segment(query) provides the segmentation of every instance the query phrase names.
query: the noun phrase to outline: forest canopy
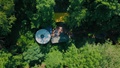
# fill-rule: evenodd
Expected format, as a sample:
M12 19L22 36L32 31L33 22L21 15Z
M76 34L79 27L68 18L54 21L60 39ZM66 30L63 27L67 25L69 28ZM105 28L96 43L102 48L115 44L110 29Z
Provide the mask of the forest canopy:
M0 0L0 68L119 68L120 66L120 53L119 55L120 47L120 1L118 0ZM56 18L55 13L65 13L68 15L63 15L64 17L64 23L68 29L68 34L71 33L71 37L68 42L61 43L55 44L51 44L50 42L44 45L38 44L35 40L35 34L38 29L49 27L56 28Z

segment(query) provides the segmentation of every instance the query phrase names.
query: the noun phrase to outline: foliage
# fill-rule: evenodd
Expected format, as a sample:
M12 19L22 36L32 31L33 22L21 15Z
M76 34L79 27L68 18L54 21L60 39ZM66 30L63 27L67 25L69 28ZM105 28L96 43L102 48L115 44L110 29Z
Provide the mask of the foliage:
M36 44L31 45L33 46L29 46L29 48L24 52L23 53L23 59L28 63L36 64L37 63L41 63L43 59L44 56L45 55L40 52L41 51L39 46Z
M54 11L57 12L61 12L59 13L63 12L66 12L69 5L69 0L55 0L55 4L56 3L54 7Z
M68 10L69 15L67 19L67 21L66 21L70 28L72 28L74 32L72 33L76 33L75 36L80 36L81 34L82 38L84 35L84 37L88 37L89 33L93 38L93 36L98 39L105 40L108 38L109 38L114 42L116 41L116 37L117 39L119 35L120 30L119 32L120 18L119 20L120 16L120 3L118 3L118 0L79 0L73 1L75 0L70 0L70 4ZM99 35L99 39L98 37Z
M64 56L63 61L64 59L64 63L67 67L74 68L96 68L97 67L98 68L100 64L100 60L102 59L101 53L99 49L99 46L98 46L87 44L83 47L79 49L75 47L76 46L72 44L72 46L70 46L63 56Z
M53 20L53 15L54 11L53 13L53 8L55 4L54 0L36 0L36 7L37 11L34 15L33 13L33 17L31 19L32 22L30 23L32 24L31 27L33 28L46 27L54 25Z
M21 47L23 47L22 51L26 50L24 49L34 44L35 43L34 34L30 31L24 32L22 31L18 34L20 34L20 37L17 41L17 45Z
M100 45L102 44L90 44L86 43L83 47L79 48L79 49L74 46L76 45L72 44L67 50L68 51L61 52L57 51L59 50L55 48L56 49L52 49L52 51L51 51L46 55L45 62L47 68L52 68L50 67L54 68L58 67L59 68L67 67L74 68L104 68L108 67L109 68L114 68L112 67L118 68L120 64L119 59L120 59L119 55L120 55L118 52L119 52L120 48L116 48L116 46L114 46L110 43L112 42L105 42L107 43Z
M105 43L103 47L102 45L101 49L104 49L102 51L102 55L103 57L100 63L101 63L101 68L114 68L112 67L116 68L119 68L120 66L120 56L119 58L120 54L119 53L120 49L120 48L119 48L116 46L111 45L111 43Z
M77 1L70 0L71 3L69 7L68 11L70 14L70 16L68 17L72 18L68 20L70 20L69 24L70 22L74 23L74 24L70 26L75 27L80 26L80 23L84 23L82 24L86 23L86 26L88 22L88 25L97 23L98 25L102 24L104 28L104 23L102 22L107 22L105 23L111 22L107 20L110 20L112 16L118 15L119 17L119 11L118 6L119 8L119 2L118 4L117 0L112 1L100 0L90 0L92 1L88 0L83 1L85 0L75 0ZM73 25L76 23L78 25ZM113 21L115 19L114 17ZM74 21L74 22L72 21L73 19Z
M120 65L120 53L119 55L120 48L119 48L116 46L111 44L111 42L107 42L104 44L90 44L86 43L83 47L79 48L75 48L77 47L73 44L70 45L66 51L64 49L61 53L61 50L60 52L58 46L53 46L47 54L46 52L46 55L42 53L41 54L41 49L39 48L42 48L37 45L38 44L33 44L33 45L28 47L28 49L26 49L23 53L23 54L16 55L12 56L11 53L5 52L7 51L2 51L1 49L0 53L1 51L1 55L0 57L1 63L0 63L2 67L0 68L10 67L14 68L19 67L25 67L28 63L28 67L38 68L43 66L39 64L44 64L43 67L52 68L62 68L66 67L75 68L104 68L108 67L106 68L118 68Z
M80 53L80 58L81 56L80 60L81 59L80 63L81 61L80 67L83 68L83 67L88 68L97 68L95 67L99 68L100 66L100 62L102 58L101 51L102 50L98 47L101 47L93 44L91 46L90 44L86 44L82 49L81 47L79 51Z
M36 65L31 68L43 68L39 66L41 65Z
M11 68L22 67L23 68L25 66L25 62L24 64L22 57L23 58L21 54L17 55L12 56L14 55L12 55L10 59L9 60L9 61L6 66L6 68Z
M15 40L14 44L19 45L17 46L21 46L26 45L23 47L25 47L30 44L33 43L34 43L34 35L37 30L42 27L50 26L50 25L54 24L53 21L53 12L54 0L45 0L47 1L41 0L29 0L31 1L21 0L22 1L16 0L18 1L15 1L16 6L15 6L17 21L19 23L15 23L15 25L13 26L15 26L12 31L13 31L11 34L12 35L11 39L14 38L13 40ZM15 34L14 34L14 30L17 33ZM17 37L12 36L15 35ZM17 4L20 3L22 4ZM30 38L29 36L30 34ZM18 9L19 8L21 9Z
M15 23L14 23L12 28L11 31L10 35L8 37L9 40L8 41L9 44L7 45L11 44L12 45L17 45L17 42L20 37L22 31L22 35L23 35L28 31L33 31L35 30L31 29L31 23L30 25L31 20L30 19L28 19L32 17L29 15L33 15L36 11L36 7L35 9L36 5L36 1L34 0L27 1L25 0L14 0L14 4L15 4L14 8L15 10L14 11L16 19Z
M119 68L120 66L120 53L119 55L120 47L119 49L120 43L119 39L120 35L119 33L120 31L120 26L119 28L120 22L120 3L118 3L118 0L68 0L56 0L6 0L0 0L0 47L1 47L0 54L0 68L40 68L44 67L51 68L63 68L67 67L72 68ZM66 17L66 22L71 31L73 30L74 36L76 42L76 40L78 40L76 45L74 41L74 40L70 41L66 43L54 44L49 43L45 45L38 45L38 44L35 40L34 36L36 31L41 28L44 28L49 26L53 27L55 25L54 18L54 12L61 10L60 12L66 11L68 4L70 4L68 10L67 19ZM113 42L117 40L118 44L113 45L111 42L107 41L106 43L100 44L95 44L95 42L94 41L102 39L102 41L106 40L108 38L113 39ZM60 9L58 7L57 10L53 10L57 8L55 6L64 8ZM5 43L2 44L6 46L1 46L1 41ZM85 42L88 41L88 43Z
M79 65L80 60L78 52L78 50L73 43L67 50L64 54L63 56L64 58L63 57L64 65L69 67L72 68L78 68L80 64Z
M14 0L0 0L0 36L4 36L8 34L10 32L11 32L10 28L12 28L12 25L16 19L13 12L14 12Z
M11 53L7 52L4 50L0 50L0 68L6 68L7 64L9 62L9 58L13 55Z
M47 68L61 68L62 66L62 60L63 56L62 58L62 53L59 51L55 49L54 50L54 46L52 50L51 48L51 50L45 57L45 62L43 63L45 63Z

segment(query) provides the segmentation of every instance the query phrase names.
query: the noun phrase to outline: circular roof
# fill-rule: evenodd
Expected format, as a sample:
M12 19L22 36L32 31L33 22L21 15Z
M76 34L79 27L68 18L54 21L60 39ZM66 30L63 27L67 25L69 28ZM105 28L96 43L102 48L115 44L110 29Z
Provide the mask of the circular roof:
M45 44L49 42L51 38L51 36L49 32L45 29L41 29L37 31L35 35L35 37L36 41L40 44Z

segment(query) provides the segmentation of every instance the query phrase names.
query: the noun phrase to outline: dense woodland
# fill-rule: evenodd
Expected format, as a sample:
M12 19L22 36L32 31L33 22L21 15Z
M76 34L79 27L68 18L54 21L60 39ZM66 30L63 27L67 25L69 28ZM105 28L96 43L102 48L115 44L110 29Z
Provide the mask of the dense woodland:
M118 0L0 0L0 68L119 68L120 66L120 13L120 1ZM54 19L56 11L57 12L64 12L68 13L68 16L64 17L64 22L67 26L70 33L71 32L72 33L72 37L70 38L68 42L61 43L55 44L51 44L50 42L44 45L39 44L36 42L34 37L37 30L50 26L54 29L56 27L56 23Z

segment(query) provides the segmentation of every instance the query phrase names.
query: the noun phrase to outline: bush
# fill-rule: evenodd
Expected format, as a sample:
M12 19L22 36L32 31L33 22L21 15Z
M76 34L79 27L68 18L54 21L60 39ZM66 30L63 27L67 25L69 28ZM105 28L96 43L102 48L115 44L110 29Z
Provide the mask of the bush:
M62 66L62 58L63 60L62 52L58 51L58 49L56 50L57 49L53 49L46 55L45 60L45 62L43 63L45 63L47 68L61 68Z
M26 65L25 64L23 61L23 56L21 54L17 55L11 56L10 61L7 63L6 68L22 68Z
M78 49L76 48L74 44L72 44L63 55L63 59L64 63L63 62L64 65L69 67L72 68L78 68L80 64L79 64L80 62L80 58L78 53Z
M120 48L116 47L118 46L112 45L110 43L106 43L102 45L104 46L101 47L102 51L102 55L103 57L100 63L101 63L101 67L104 68L119 68L120 66L120 52L119 54Z
M79 48L79 49L74 46L76 45L71 44L73 45L69 47L67 51L63 54L63 64L67 66L67 67L74 68L107 68L105 67L110 68L119 68L120 64L120 53L119 55L120 48L115 47L117 46L112 45L112 44L111 42L107 42L104 44L90 44L86 43L83 47Z
M23 52L23 56L24 62L28 63L29 64L31 65L29 66L34 66L36 64L40 64L42 61L44 57L44 54L41 53L41 50L39 46L40 45L34 44L32 46L28 46L30 47L25 51Z
M0 36L4 36L9 35L7 34L11 32L12 25L16 19L16 18L13 12L14 12L14 0L0 0Z
M6 67L10 60L9 58L13 55L12 54L3 50L0 50L0 68L6 68Z
M75 0L77 1L70 0L70 4L68 9L68 13L69 15L66 22L68 25L73 31L74 35L74 37L78 38L79 37L83 38L85 37L89 37L89 33L91 36L91 38L95 38L97 42L105 42L103 41L109 38L114 42L116 42L118 37L119 37L120 27L119 28L120 22L119 24L120 20L120 3L118 3L118 0ZM80 41L82 41L78 39L78 43Z

